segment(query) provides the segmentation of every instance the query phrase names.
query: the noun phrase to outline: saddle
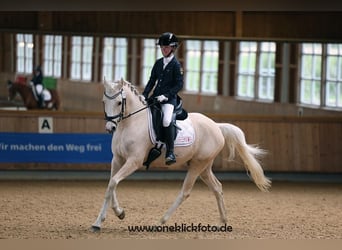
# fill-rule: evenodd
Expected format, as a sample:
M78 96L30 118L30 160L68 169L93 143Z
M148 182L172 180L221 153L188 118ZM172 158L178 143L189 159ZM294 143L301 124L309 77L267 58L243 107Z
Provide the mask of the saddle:
M159 103L155 103L151 105L150 106L150 112L151 110L153 128L155 132L157 141L165 142L165 138L162 127L163 113L161 109L161 104ZM175 131L174 135L175 135L174 139L176 139L178 132L179 128L176 123L176 120L184 120L188 117L188 113L187 112L183 107L183 103L181 97L180 98L177 94L177 104L174 110L171 124L172 124ZM144 163L145 167L146 165L146 171L149 167L150 163L160 156L163 144L160 145L156 144L150 151L147 159ZM148 100L148 103L151 104L152 100Z
M162 128L163 114L160 103L154 103L156 104L150 106L150 110L152 115L152 118L153 128L156 134L156 140L164 142L164 136ZM171 124L173 124L176 132L175 133L175 138L176 138L178 130L176 123L176 120L184 120L188 117L188 113L187 112L183 107L183 103L181 97L180 98L177 94L177 104L174 110Z

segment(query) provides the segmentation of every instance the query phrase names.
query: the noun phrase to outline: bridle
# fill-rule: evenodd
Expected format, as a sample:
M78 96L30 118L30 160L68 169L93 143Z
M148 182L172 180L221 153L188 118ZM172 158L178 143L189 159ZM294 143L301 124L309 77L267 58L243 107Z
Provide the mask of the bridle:
M122 88L119 92L111 96L109 96L104 90L104 96L109 99L112 100L116 99L120 94L122 98L121 108L121 112L119 114L112 116L108 116L105 110L104 109L105 119L106 121L113 122L116 126L117 124L117 123L124 119L124 116L126 104L126 95ZM120 119L117 121L114 120L118 118Z
M126 95L125 91L121 88L120 91L111 96L109 95L104 91L104 96L109 99L112 100L116 99L117 97L121 95L122 100L121 105L121 109L120 113L113 116L108 116L105 110L104 109L105 119L107 122L111 122L114 124L114 128L116 128L117 124L121 121L125 119L150 107L154 105L158 102L154 101L152 102L147 104L146 106L129 114L125 116L126 102Z

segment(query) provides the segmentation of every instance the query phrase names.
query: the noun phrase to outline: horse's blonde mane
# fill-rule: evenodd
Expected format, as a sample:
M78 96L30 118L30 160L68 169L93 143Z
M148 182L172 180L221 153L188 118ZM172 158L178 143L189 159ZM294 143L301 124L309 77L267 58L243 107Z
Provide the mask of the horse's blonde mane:
M115 91L118 91L118 88L124 87L130 91L134 96L138 97L138 99L143 105L147 105L147 103L145 99L140 93L137 87L131 83L123 79L117 80L113 82L107 81L104 78L104 83L105 89L111 92L114 92L111 94L115 94Z
M130 89L133 94L134 92L134 95L139 96L140 94L136 86L133 84L127 81L123 80L122 81L123 85L125 85Z
M115 81L115 83L120 84L123 86L126 86L131 92L132 93L137 97L138 97L139 101L143 104L146 105L146 100L145 102L144 98L141 98L141 95L137 87L133 84L123 79L122 79L118 81Z

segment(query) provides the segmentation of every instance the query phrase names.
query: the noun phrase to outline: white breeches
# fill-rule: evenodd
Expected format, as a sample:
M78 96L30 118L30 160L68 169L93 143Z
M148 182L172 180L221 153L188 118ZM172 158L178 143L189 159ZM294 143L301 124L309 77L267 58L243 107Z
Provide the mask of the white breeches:
M42 94L43 89L43 85L41 84L39 84L35 86L37 94L40 95Z
M163 114L163 127L167 127L171 124L172 118L174 107L172 104L162 104L161 106Z

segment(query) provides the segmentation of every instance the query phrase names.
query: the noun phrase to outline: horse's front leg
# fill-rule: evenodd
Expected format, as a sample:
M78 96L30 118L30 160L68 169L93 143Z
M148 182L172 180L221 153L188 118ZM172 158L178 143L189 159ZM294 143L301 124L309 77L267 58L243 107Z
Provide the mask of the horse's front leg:
M116 216L120 219L124 219L125 215L124 209L120 207L116 192L117 185L123 180L134 172L143 164L139 164L136 160L130 159L128 159L124 165L122 167L112 178L109 185L112 187L112 208Z
M105 220L109 203L113 204L113 190L109 182L107 189L105 193L105 198L101 209L96 220L92 225L93 232L94 231L99 231L101 228L101 223ZM121 163L119 160L119 157L116 157L112 159L111 168L111 173L110 182L112 178L117 172L118 172L122 164Z
M125 164L120 168L120 170L112 176L108 185L105 196L105 200L102 207L100 212L95 222L92 226L93 231L97 231L101 229L101 222L103 222L105 218L107 209L110 201L115 214L121 219L124 219L125 215L124 211L119 205L118 198L117 200L116 190L118 183L134 172L138 169L141 164L137 164L135 161L127 160Z
M113 200L112 195L112 191L110 190L110 186L108 185L105 195L105 199L103 203L102 207L95 222L92 225L92 230L95 232L100 230L101 228L101 223L105 220L106 216L107 208L108 210L109 201Z

